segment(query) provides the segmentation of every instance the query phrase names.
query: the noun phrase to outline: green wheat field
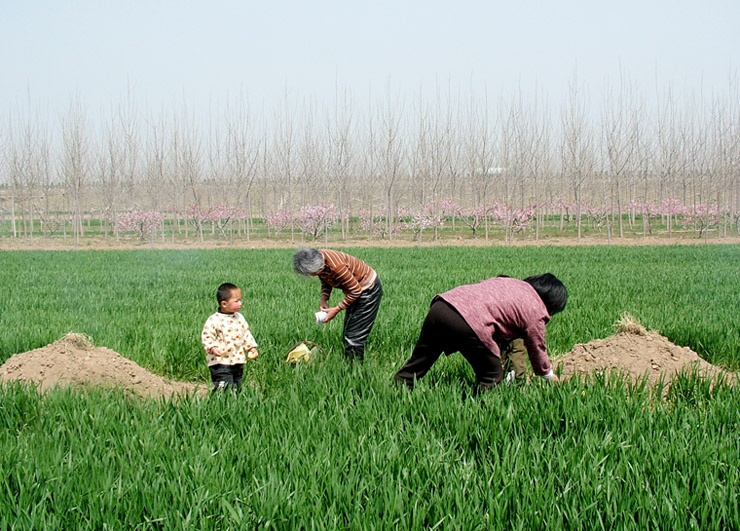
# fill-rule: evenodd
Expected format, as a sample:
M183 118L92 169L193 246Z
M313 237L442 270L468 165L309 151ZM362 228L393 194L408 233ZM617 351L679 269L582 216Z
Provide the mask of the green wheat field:
M88 334L96 345L110 348L154 373L176 380L210 382L199 338L204 320L216 309L215 288L224 281L234 282L244 290L244 313L259 344L260 358L246 367L242 393L151 400L108 389L56 389L44 394L15 382L0 386L0 529L38 529L740 529L740 399L736 386L709 384L687 373L664 398L657 389L595 379L505 387L475 396L473 373L459 354L442 358L412 392L393 386L392 376L409 356L432 296L455 286L500 274L520 277L551 271L569 288L569 305L548 324L548 345L554 363L577 344L614 334L613 325L625 311L679 345L690 347L709 362L735 372L740 368L740 245L679 245L652 247L510 247L346 248L377 269L385 292L364 365L345 365L341 345L341 319L320 327L313 321L319 298L318 280L299 277L291 269L292 250L3 251L0 255L0 364L15 354L42 347L71 332ZM312 340L327 349L313 365L293 366L282 363L289 348L299 340Z

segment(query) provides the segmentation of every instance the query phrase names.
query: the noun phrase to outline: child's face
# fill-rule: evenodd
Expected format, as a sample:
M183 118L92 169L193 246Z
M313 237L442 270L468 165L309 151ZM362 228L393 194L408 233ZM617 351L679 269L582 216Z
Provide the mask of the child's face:
M239 311L242 307L242 293L240 289L236 289L231 292L229 299L220 303L221 311L225 313L234 313Z

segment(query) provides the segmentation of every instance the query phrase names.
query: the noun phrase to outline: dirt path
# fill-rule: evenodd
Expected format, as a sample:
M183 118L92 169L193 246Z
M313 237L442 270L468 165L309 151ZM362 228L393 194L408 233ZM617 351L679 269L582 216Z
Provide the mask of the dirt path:
M128 239L83 238L76 247L71 238L6 238L0 238L0 250L121 250L144 249L172 249L177 250L200 249L289 249L304 246L324 246L323 242L304 241L297 237L294 241L288 240L259 239L248 241L240 238L231 246L227 240L208 241L202 242L196 240L185 242L160 241L142 244ZM512 245L500 240L486 240L482 238L448 237L434 241L431 234L425 237L420 247L468 246L473 247L502 246L592 246L597 245L636 246L726 244L740 244L740 237L719 238L714 234L706 241L692 233L669 236L663 235L653 235L646 238L634 235L620 239L615 237L610 241L603 235L589 236L578 239L571 237L544 237L538 240L532 238L515 240ZM332 247L372 247L395 248L419 248L419 243L407 239L390 241L357 238L340 241L331 241L325 246Z

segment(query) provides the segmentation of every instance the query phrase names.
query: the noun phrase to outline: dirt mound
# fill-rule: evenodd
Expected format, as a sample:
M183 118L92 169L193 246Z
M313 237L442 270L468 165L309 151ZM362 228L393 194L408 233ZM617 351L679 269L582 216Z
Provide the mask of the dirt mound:
M107 348L95 347L89 337L82 334L71 333L47 346L11 356L0 368L0 382L15 381L34 383L41 392L56 386L101 386L121 389L143 397L170 397L176 394L203 394L207 391L204 386L191 383L170 381L149 372L134 362Z
M586 344L576 344L572 351L554 360L554 365L562 367L561 378L566 379L578 374L584 377L588 375L601 374L607 375L617 372L636 381L641 378L647 378L648 384L652 385L661 379L668 384L682 371L696 371L703 377L711 379L721 376L732 382L735 378L733 374L711 364L699 357L697 353L686 347L677 346L657 332L647 330L629 315L625 315L616 325L617 333L609 338L594 340Z

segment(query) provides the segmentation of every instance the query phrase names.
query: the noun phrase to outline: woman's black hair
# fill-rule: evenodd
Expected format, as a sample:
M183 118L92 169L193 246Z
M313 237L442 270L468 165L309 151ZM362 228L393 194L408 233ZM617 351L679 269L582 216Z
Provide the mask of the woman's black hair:
M528 283L533 287L540 297L545 305L548 312L551 316L561 311L565 308L567 300L567 291L562 282L549 272L544 274L536 275L525 278L524 281Z

